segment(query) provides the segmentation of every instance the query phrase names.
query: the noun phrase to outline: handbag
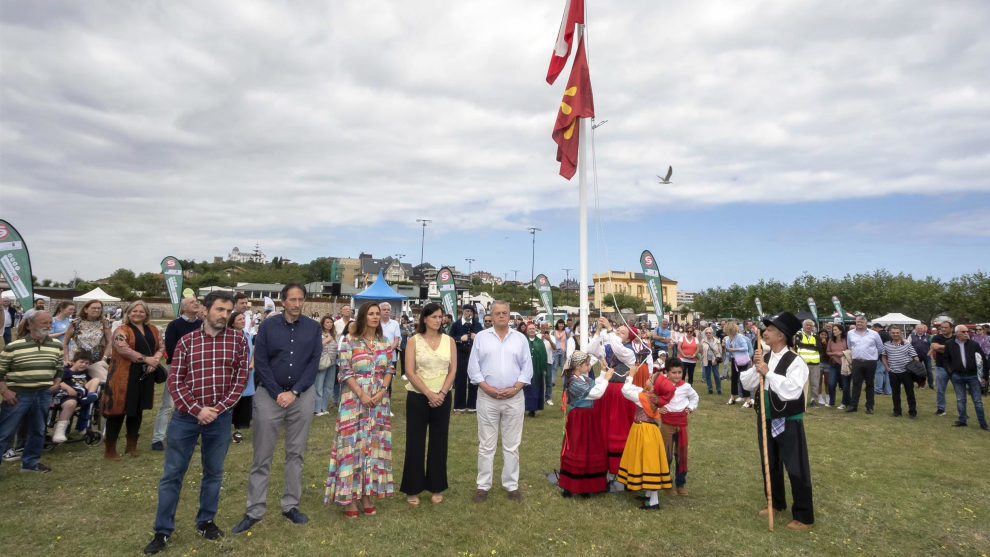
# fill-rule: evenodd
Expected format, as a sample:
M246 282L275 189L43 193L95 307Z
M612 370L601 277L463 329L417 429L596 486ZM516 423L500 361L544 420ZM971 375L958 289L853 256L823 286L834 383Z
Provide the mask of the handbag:
M913 361L908 362L905 368L907 372L910 372L915 379L925 379L927 376L927 371L925 365L919 361Z
M732 355L737 368L741 369L744 367L749 365L751 360L747 353L739 354Z
M155 368L153 373L154 380L156 384L161 384L166 382L168 374L167 370L164 365L159 363Z
M319 369L322 370L327 369L332 365L334 360L332 356L328 353L322 353L319 362Z

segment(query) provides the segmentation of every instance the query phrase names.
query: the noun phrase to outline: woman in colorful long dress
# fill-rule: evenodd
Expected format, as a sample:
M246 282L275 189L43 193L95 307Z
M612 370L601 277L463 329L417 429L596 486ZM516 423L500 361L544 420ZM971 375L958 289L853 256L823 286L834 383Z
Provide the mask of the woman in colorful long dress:
M597 380L588 376L596 358L582 351L575 351L568 359L564 368L563 388L567 394L568 413L566 421L564 438L560 456L560 471L558 483L565 498L577 494L585 495L607 491L608 460L605 441L601 434L600 410L593 403L602 397L614 371L607 367Z
M334 503L345 507L345 517L355 518L359 515L358 500L365 515L377 514L370 497L383 498L394 494L392 470L390 403L387 391L393 377L389 364L391 357L390 343L384 338L380 320L380 308L376 302L366 302L359 309L353 332L342 337L340 344L338 377L343 386L336 423L336 436L330 459L324 504Z

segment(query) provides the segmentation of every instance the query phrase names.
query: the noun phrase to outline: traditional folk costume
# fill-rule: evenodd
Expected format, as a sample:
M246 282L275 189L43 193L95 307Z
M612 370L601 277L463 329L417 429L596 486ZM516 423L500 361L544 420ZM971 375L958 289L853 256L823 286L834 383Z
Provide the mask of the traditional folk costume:
M560 458L560 472L558 485L567 493L578 494L605 492L608 487L607 475L608 469L608 460L605 441L601 434L601 424L600 409L593 401L600 399L604 394L609 383L601 375L597 380L585 375L569 377L566 388L568 411L566 420L565 433ZM577 362L572 359L568 361L571 366L582 363L591 356L581 353L577 353L584 358Z
M765 428L766 435L773 508L778 512L787 509L783 475L785 467L790 480L793 501L792 508L793 519L805 525L814 524L814 518L811 477L807 444L803 423L803 413L805 409L804 387L808 379L809 371L806 362L791 350L785 348L777 352L767 352L763 358L769 369L764 381L766 403L763 408L764 424L757 424ZM772 325L782 332L790 343L794 335L801 327L801 322L789 312L782 312L763 321L766 325ZM758 392L760 374L753 366L741 373L740 381L744 388L753 392ZM758 441L762 437L758 429Z
M658 426L659 416L658 408L671 402L675 390L673 384L661 373L651 385L646 367L641 367L634 378L627 378L622 388L622 395L636 406L635 420L630 429L621 459L617 478L628 490L635 491L645 490L649 500L643 505L643 509L659 509L657 490L671 488L670 472L663 440Z
M615 477L619 469L619 465L629 432L636 414L636 406L622 395L622 386L636 366L636 355L632 348L622 344L621 339L614 333L601 328L588 344L586 351L596 357L614 370L612 377L601 400L594 406L599 409L602 437L605 443L608 460L608 470L610 477Z
M699 396L690 384L682 380L675 384L675 394L666 406L667 412L660 415L661 421L660 429L666 451L668 463L675 465L675 477L674 486L679 489L685 487L688 468L688 415L697 408L699 401Z
M545 402L544 393L544 385L547 363L547 352L542 338L538 335L533 338L527 336L532 362L533 376L530 384L524 386L524 390L525 410L531 414L538 410L543 410Z

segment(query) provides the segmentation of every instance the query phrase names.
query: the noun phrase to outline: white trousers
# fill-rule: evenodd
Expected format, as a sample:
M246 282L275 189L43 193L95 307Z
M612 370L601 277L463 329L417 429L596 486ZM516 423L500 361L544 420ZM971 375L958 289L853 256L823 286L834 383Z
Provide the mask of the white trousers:
M522 390L510 399L500 400L489 396L479 388L477 398L477 414L479 445L477 487L483 490L491 490L492 484L494 459L500 428L501 433L503 457L502 484L507 491L518 490L519 472L519 446L521 442L525 409L525 398Z

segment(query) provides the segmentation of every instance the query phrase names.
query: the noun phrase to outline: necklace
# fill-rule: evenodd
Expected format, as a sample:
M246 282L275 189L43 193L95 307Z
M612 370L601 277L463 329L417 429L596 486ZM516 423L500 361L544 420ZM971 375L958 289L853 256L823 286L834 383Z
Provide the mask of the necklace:
M442 339L442 335L437 335L436 342L432 342L431 339L424 334L423 337L427 344L433 351L437 350Z

